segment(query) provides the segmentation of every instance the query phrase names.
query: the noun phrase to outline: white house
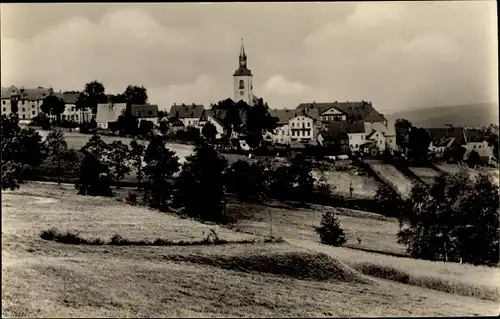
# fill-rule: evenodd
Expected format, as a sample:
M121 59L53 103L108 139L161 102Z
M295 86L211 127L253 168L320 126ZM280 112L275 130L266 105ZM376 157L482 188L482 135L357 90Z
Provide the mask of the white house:
M97 127L100 129L109 129L109 123L117 121L119 116L123 114L126 110L126 103L115 103L117 104L109 103L100 103L97 107L97 112L96 117Z
M8 115L12 112L11 107L11 100L17 100L18 114L21 122L28 122L35 117L41 112L41 106L45 98L53 93L52 88L45 88L41 87L35 88L18 88L14 86L2 87L1 92L1 100L2 114Z
M320 117L322 121L332 121L347 120L347 114L334 107L333 107L329 109L322 113Z
M217 132L216 135L216 139L220 139L223 136L224 132L224 127L220 120L217 117L213 111L214 110L204 110L203 114L200 119L199 124L200 133L201 133L203 128L206 123L211 123L215 127Z
M141 121L149 121L153 123L156 128L159 124L158 111L158 105L142 104L132 104L130 108L131 115L136 117L138 120L139 126Z
M382 152L386 149L392 153L393 151L397 149L396 138L395 125L395 121L387 121L386 123L382 122L373 122L373 123L365 121L365 131L370 132L377 131L366 139L376 139L377 148Z
M76 105L80 92L63 92L65 93L58 92L53 94L61 99L65 102L65 107L64 111L61 115L61 120L73 121L78 123L89 122L92 116L90 109L86 108L78 110L76 107ZM52 115L52 118L55 119L55 115Z
M204 105L198 105L194 103L190 105L183 104L179 105L176 104L172 105L168 115L169 118L176 118L183 122L185 128L191 126L195 127L199 127L199 123L204 111Z
M271 116L278 118L278 126L273 133L268 132L264 135L264 139L272 142L276 144L289 144L294 141L309 143L314 142L318 135L317 123L319 119L318 112L317 110L277 110L275 109L270 111Z

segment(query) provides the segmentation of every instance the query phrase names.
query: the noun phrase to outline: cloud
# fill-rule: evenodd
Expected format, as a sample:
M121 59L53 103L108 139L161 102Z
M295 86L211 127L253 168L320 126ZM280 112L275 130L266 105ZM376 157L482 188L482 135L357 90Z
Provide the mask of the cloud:
M274 93L278 95L287 95L292 94L299 95L304 93L308 90L308 86L298 81L290 81L281 75L277 75L272 77L266 82L265 87L268 92Z
M2 5L1 85L38 86L51 86L58 90L82 89L87 82L97 79L112 93L121 92L129 84L146 86L152 102L168 109L173 103L208 103L233 96L233 71L237 68L240 38L244 37L249 67L254 75L255 94L265 99L273 108L294 107L301 102L322 101L371 100L378 109L404 109L416 106L475 102L498 99L498 58L495 3L491 1L462 1L458 2L297 3L287 4L246 3L196 4L146 4L38 5L32 4Z

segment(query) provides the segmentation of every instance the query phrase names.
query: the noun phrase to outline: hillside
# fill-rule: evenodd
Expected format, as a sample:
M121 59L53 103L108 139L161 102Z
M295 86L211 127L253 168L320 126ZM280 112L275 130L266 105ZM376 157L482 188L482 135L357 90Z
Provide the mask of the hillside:
M420 127L437 127L449 124L457 126L470 126L472 127L499 123L499 118L498 103L490 102L488 103L481 103L465 105L444 106L428 108L420 108L412 110L398 112L387 114L387 118L390 120L396 120L400 118L406 119L412 122L413 125Z

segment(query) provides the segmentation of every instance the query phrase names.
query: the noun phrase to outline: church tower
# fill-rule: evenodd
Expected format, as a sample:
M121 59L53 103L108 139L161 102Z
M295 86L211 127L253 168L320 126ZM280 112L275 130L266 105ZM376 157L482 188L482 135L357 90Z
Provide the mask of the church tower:
M243 39L241 39L241 46L239 58L239 68L235 71L233 75L234 79L234 101L238 102L242 100L252 107L253 104L253 85L252 80L253 76L251 70L247 68L247 57L244 50Z

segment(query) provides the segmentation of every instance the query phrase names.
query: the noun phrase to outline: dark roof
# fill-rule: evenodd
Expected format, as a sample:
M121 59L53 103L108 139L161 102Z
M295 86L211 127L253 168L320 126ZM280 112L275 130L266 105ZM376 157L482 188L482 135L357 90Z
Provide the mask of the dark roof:
M245 67L244 68L240 67L234 72L233 76L252 76L252 74L251 70Z
M270 109L269 112L271 116L278 118L278 124L286 124L293 118L303 115L310 117L316 120L320 119L319 118L319 113L317 109L290 110L286 109Z
M51 88L45 88L41 87L37 88L18 88L14 86L9 87L2 87L1 94L1 99L9 99L13 96L18 96L22 100L27 100L31 101L42 100L54 92Z
M333 121L328 124L326 130L323 131L322 134L324 137L333 138L345 137L349 133L365 133L365 126L363 121L352 122L344 121Z
M65 103L66 104L76 104L77 101L80 94L80 92L68 92L60 93L56 92L58 93L53 93L53 95L58 97L62 99Z
M382 114L378 113L373 107L371 103L364 101L359 102L339 102L317 103L316 102L310 103L302 103L297 106L297 109L317 108L320 115L330 109L335 108L341 112L346 114L348 119L358 121L367 121L380 122L385 120Z
M10 99L12 95L13 96L18 96L20 95L19 90L18 88L14 86L9 86L11 87L1 87L1 99Z
M441 127L437 128L430 128L426 129L429 134L430 135L433 142L433 144L439 144L444 142L444 139L448 138L453 137L458 140L459 144L464 144L466 140L465 139L465 132L464 128L460 127Z
M465 129L466 141L469 142L481 142L485 140L486 139L483 132L477 129L467 129L466 131Z
M154 105L144 104L143 105L137 104L132 104L130 109L131 115L132 115L139 118L154 118L158 117L158 105Z
M204 106L202 105L197 105L193 103L193 104L189 105L181 104L183 105L178 105L174 104L171 108L169 112L168 117L189 118L200 118L202 115L204 110Z

